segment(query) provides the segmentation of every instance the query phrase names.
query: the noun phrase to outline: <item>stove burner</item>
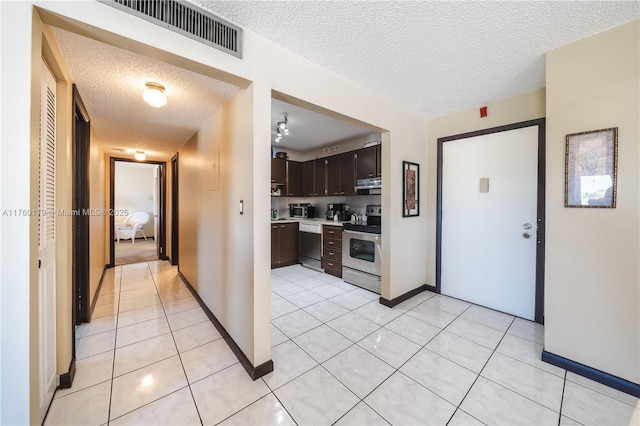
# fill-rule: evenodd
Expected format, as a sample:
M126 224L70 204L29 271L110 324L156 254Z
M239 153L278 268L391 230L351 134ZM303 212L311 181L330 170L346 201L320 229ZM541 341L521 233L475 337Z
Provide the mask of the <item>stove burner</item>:
M374 225L356 224L346 223L343 225L343 229L346 230L376 234L381 234L381 225Z

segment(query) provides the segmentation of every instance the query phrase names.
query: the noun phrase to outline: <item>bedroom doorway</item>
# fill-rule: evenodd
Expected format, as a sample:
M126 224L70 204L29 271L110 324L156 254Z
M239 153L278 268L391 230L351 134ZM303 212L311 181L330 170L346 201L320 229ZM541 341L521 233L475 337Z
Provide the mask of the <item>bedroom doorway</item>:
M111 263L115 266L163 259L164 249L164 182L163 175L164 163L156 162L141 162L116 159L112 159L111 198L112 214L111 239Z

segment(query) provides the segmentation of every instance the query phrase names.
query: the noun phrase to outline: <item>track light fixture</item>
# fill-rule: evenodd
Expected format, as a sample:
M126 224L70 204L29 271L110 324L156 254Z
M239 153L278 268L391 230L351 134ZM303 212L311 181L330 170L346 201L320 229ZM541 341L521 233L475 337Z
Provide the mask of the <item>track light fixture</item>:
M283 136L289 135L289 130L287 126L288 120L287 116L285 115L284 114L283 121L281 121L277 122L276 129L275 128L276 133L275 142L280 142Z

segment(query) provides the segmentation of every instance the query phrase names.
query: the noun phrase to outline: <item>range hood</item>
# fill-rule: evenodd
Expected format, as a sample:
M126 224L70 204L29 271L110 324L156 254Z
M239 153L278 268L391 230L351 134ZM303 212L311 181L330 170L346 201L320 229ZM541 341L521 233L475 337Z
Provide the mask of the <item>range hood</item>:
M377 177L373 178L358 179L356 182L355 190L364 190L377 189L381 189L382 185L382 181L381 177Z

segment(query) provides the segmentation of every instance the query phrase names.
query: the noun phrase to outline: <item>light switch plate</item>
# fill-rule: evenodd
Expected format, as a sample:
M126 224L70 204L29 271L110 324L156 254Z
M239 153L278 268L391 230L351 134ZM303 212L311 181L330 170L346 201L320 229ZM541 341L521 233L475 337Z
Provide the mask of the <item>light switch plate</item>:
M479 189L480 193L488 193L489 191L489 178L480 178L479 185Z

